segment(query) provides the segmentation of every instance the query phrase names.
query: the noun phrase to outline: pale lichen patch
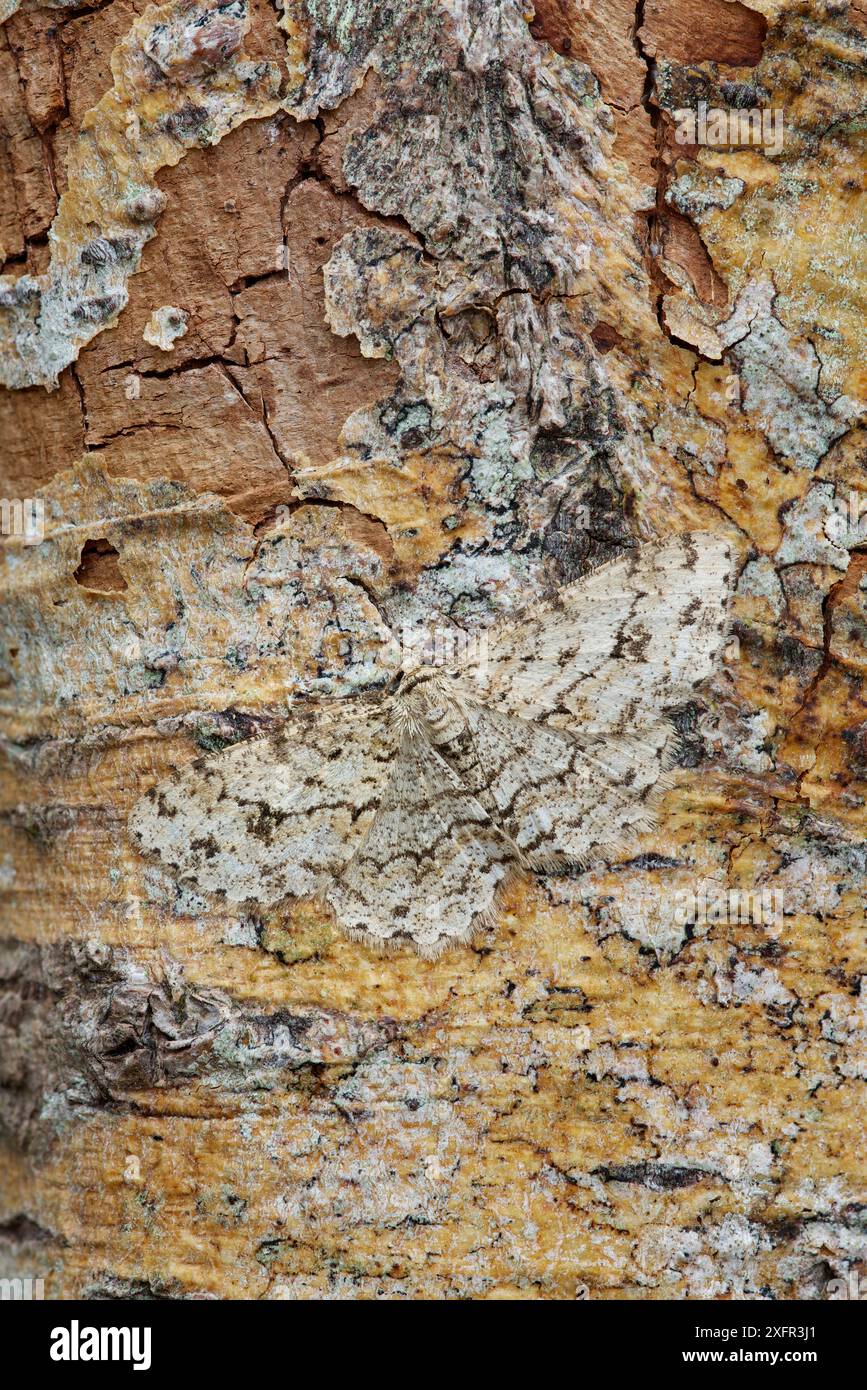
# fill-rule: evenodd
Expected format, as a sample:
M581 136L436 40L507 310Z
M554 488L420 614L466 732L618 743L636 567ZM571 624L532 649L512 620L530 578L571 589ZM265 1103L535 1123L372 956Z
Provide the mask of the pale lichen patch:
M174 306L166 305L154 310L142 333L145 342L166 352L173 351L175 342L187 333L189 317L185 311Z

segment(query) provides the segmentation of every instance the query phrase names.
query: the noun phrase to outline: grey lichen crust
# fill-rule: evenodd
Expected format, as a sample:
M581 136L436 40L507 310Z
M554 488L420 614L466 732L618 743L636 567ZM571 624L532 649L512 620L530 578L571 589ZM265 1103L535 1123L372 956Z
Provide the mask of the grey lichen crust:
M367 208L400 221L408 230L374 227L351 232L341 240L324 272L328 323L338 335L356 334L364 354L397 360L403 377L391 399L351 416L342 433L342 452L330 465L296 468L296 486L306 496L352 501L355 476L380 461L393 479L420 453L446 459L469 490L475 523L472 546L460 535L426 602L477 604L484 588L540 588L538 541L582 480L602 475L616 492L638 495L648 486L649 470L639 428L589 335L612 295L610 271L638 261L629 219L612 211L625 208L627 182L612 157L612 120L590 71L531 39L523 9L512 0L461 5L367 3L353 8L351 23L337 6L292 0L285 26L306 36L298 82L287 107L302 118L336 107L376 75L373 115L346 141L342 174ZM416 620L421 609L412 597L397 596L388 609L393 623ZM467 574L466 551L486 549L490 573Z
M753 279L737 300L732 316L717 329L722 346L731 348L731 357L741 376L744 409L752 415L773 450L780 456L792 459L800 468L813 472L836 439L842 437L863 414L866 406L839 392L824 393L822 387L822 360L811 341L794 342L773 312L777 292L772 281L765 276Z
M473 0L459 7L374 0L353 7L351 21L338 7L315 0L289 0L287 18L310 26L304 76L288 104L294 115L307 118L337 106L358 87L371 67L382 77L383 104L372 124L350 141L344 159L344 174L366 205L384 214L403 216L438 263L440 308L450 316L483 303L493 307L503 292L547 298L578 293L593 240L592 211L600 197L591 180L606 168L601 139L613 127L590 71L538 46L529 34L524 9L513 0ZM564 237L568 212L574 217L569 238Z

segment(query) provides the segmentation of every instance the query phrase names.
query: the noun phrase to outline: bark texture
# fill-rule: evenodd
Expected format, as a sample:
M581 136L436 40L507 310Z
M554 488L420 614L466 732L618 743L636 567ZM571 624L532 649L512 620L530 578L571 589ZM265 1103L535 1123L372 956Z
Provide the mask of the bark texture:
M0 1L0 493L44 500L45 540L5 539L0 644L0 1134L0 1274L43 1276L50 1297L821 1298L867 1270L864 1126L867 861L867 484L864 427L863 126L867 21L862 5L730 0L538 0L535 16L514 0L249 0L42 6ZM125 817L145 786L197 754L277 726L291 697L350 697L385 680L388 630L450 622L472 634L641 539L693 527L725 534L741 555L733 643L704 701L678 710L679 774L640 856L579 874L521 879L486 936L431 963L403 951L385 959L341 938L317 901L239 917L193 897L128 843ZM678 138L698 108L782 113L781 149Z

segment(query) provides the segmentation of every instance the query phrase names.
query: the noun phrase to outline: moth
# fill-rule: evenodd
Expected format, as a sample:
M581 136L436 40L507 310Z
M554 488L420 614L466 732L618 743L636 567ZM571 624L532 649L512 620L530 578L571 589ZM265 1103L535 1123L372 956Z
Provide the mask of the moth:
M407 943L426 958L467 939L492 919L496 890L515 871L553 872L621 855L653 820L654 802L665 785L677 734L665 711L685 703L713 672L726 639L735 560L727 542L709 534L687 534L632 550L518 616L488 629L486 645L442 667L408 659L388 687L371 695L313 702L292 711L278 735L244 742L197 760L148 792L132 809L129 828L140 849L156 854L184 886L232 905L270 906L287 897L325 899L348 936L382 948Z

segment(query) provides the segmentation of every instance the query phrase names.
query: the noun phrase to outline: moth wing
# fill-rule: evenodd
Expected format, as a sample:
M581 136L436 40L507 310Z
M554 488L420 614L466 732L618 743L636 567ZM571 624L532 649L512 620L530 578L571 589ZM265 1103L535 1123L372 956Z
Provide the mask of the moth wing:
M477 799L468 791L457 774L422 735L404 738L366 839L326 895L343 929L351 936L378 947L408 941L422 956L433 957L446 947L469 939L490 914L497 885L507 874L514 854Z
M714 670L727 635L729 603L734 579L734 555L728 542L709 534L683 534L662 543L643 546L596 570L512 623L503 623L491 630L474 667L461 672L462 686L474 699L505 712L578 730L583 735L632 731L656 722L663 708L683 703Z
M158 855L183 884L235 904L250 901L267 907L287 896L313 896L342 868L367 830L393 754L385 713L361 701L341 701L333 707L294 713L277 736L247 741L197 760L145 794L133 808L128 822L132 837L143 851Z
M480 781L494 804L490 813L530 867L537 870L584 862L627 850L637 833L653 824L655 796L669 784L666 774L674 729L664 720L635 735L613 735L585 739L467 701L466 714Z

